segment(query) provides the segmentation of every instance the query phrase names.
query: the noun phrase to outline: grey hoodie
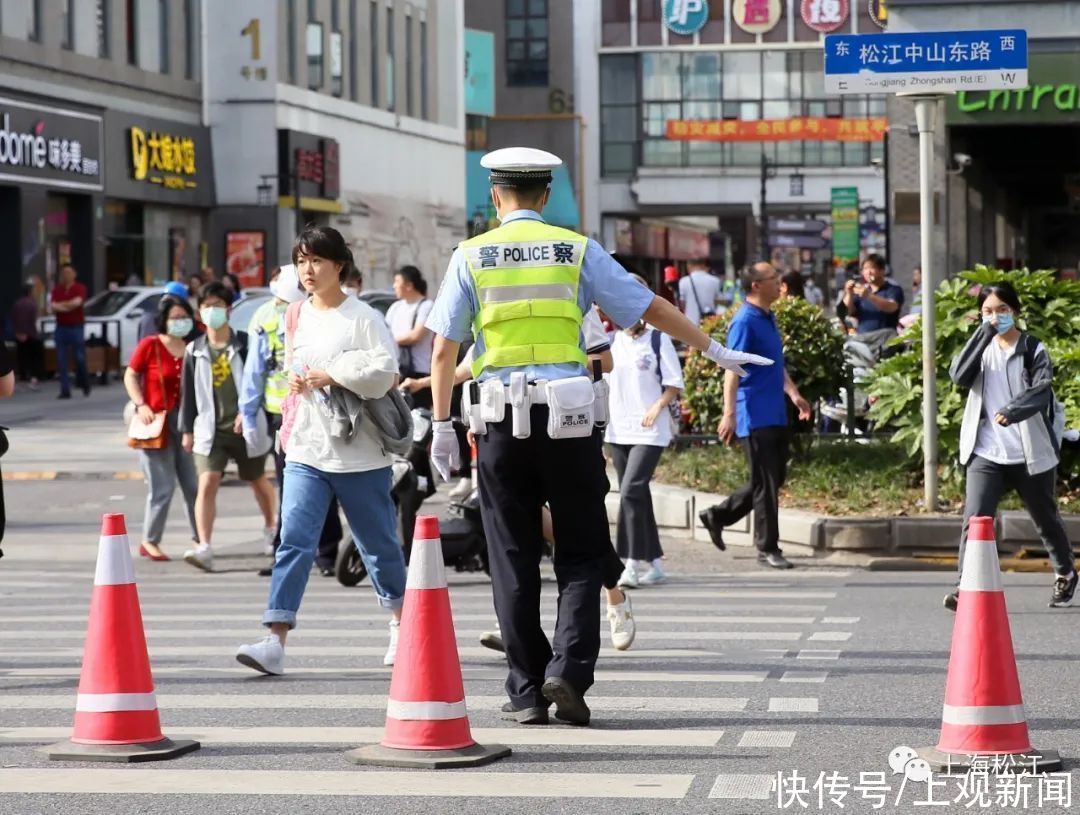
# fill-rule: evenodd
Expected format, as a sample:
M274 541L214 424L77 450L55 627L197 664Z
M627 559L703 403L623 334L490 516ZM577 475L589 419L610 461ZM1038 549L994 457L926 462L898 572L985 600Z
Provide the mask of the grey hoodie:
M1059 460L1059 443L1056 436L1055 403L1052 388L1053 368L1045 346L1029 334L1021 333L1015 352L1008 360L1006 370L1009 389L1014 398L1001 412L1011 424L1018 424L1028 472L1033 475L1055 468ZM984 421L982 356L997 332L991 325L983 323L952 362L949 371L950 378L958 386L969 390L960 432L960 464L966 466L974 455L980 422ZM1030 370L1026 362L1031 359Z

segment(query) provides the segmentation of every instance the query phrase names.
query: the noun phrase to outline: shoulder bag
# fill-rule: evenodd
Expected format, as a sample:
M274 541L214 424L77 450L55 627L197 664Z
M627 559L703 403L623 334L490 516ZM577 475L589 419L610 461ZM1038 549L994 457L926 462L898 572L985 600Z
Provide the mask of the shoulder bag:
M133 401L129 401L124 410L124 415L128 430L128 446L137 449L165 449L168 436L166 425L167 411L156 412L151 423L145 423L138 415L137 408ZM163 374L163 365L161 353L161 344L159 340L157 347L158 376L162 394L166 393Z

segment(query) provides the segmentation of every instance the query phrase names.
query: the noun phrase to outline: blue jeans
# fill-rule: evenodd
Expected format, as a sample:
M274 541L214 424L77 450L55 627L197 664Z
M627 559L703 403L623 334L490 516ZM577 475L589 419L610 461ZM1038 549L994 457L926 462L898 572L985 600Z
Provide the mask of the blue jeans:
M54 333L54 339L61 394L70 394L69 364L72 354L76 365L76 386L85 388L89 386L89 380L86 359L84 325L68 326L56 325Z
M262 620L263 624L287 623L291 629L296 626L296 616L309 576L319 538L332 496L336 496L344 511L381 606L392 609L402 607L406 583L406 571L403 553L396 529L395 509L391 495L391 469L387 467L371 471L342 473L324 472L303 464L287 462L283 487L281 543L276 554L267 609Z

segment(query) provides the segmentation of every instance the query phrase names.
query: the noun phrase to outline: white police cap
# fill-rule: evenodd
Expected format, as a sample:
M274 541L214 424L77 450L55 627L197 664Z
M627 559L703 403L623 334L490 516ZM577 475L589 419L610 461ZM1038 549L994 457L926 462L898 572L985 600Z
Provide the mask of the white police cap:
M552 170L563 163L560 158L549 152L533 148L519 147L509 147L490 152L481 158L481 165L490 170L490 182L494 185L510 186L542 184L549 184L552 179Z

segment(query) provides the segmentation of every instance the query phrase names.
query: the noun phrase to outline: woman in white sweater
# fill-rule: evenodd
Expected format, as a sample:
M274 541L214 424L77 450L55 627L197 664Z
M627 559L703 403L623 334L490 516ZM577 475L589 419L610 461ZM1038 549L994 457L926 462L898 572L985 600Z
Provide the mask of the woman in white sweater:
M391 611L390 644L383 663L392 666L396 652L398 624L406 583L405 564L396 529L395 509L391 496L391 460L383 450L370 421L364 422L350 439L339 438L334 435L329 397L330 388L343 388L367 400L384 396L397 382L396 347L381 314L357 298L344 295L340 287L354 261L341 233L330 227L308 227L295 242L292 258L309 299L300 306L293 331L286 327L286 363L290 369L290 399L295 401L295 415L285 443L286 463L283 489L281 544L277 552L264 624L271 630L269 636L255 644L240 647L237 660L265 674L282 674L287 633L295 626L297 612L308 579L319 534L332 496L336 496L352 529L381 606Z

